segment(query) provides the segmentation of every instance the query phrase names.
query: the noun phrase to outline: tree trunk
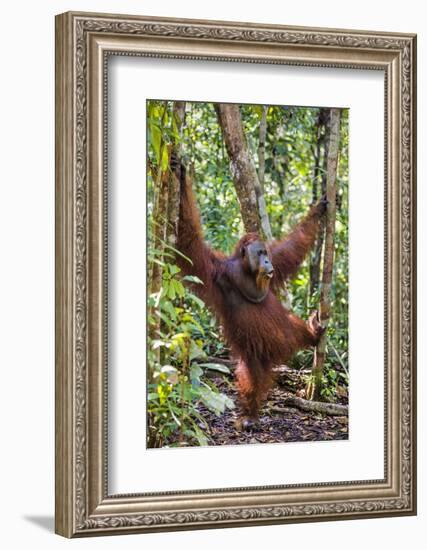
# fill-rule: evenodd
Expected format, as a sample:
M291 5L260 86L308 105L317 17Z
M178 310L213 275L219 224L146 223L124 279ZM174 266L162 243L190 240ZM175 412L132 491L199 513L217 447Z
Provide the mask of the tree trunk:
M166 234L167 210L167 199L168 183L161 169L161 163L163 144L163 139L160 139L159 154L160 159L158 165L152 167L152 171L154 180L154 200L153 219L154 223L153 230L153 249L163 251L163 244ZM151 273L149 289L149 294L154 294L160 291L162 279L162 271L161 267L157 262L153 262ZM163 112L161 126L163 127L167 116L168 102L164 100L163 105Z
M169 184L167 172L162 172L160 165L157 169L157 175L155 183L156 194L155 203L153 214L154 225L153 232L153 247L160 252L161 256L164 249L164 244L166 236L168 201L168 190ZM153 262L151 273L151 279L149 287L149 291L150 295L156 294L161 290L162 282L162 266L157 262ZM149 324L149 335L151 339L158 338L160 329L160 318L156 318L155 322ZM154 316L154 308L150 308L150 315ZM160 355L160 348L158 348L158 355Z
M167 229L166 240L170 246L175 247L177 240L177 235L179 216L180 192L180 183L174 173L170 169L169 174L168 197ZM177 101L173 105L173 126L177 134L181 139L185 115L185 102ZM180 142L173 144L172 148L178 158L182 158L182 147ZM170 152L172 155L172 150Z
M327 159L327 167L326 190L328 203L326 217L326 225L322 282L320 300L320 321L323 326L327 328L330 318L331 286L332 280L334 257L334 243L336 211L336 181L339 146L340 114L340 109L331 109L330 114L330 130ZM314 358L312 370L312 376L307 388L307 398L313 400L319 400L320 396L325 358L326 342L326 329L316 348Z
M168 181L167 174L163 173L158 166L157 176L155 182L156 193L153 214L154 225L153 230L153 246L155 250L160 251L161 256L164 248L164 243L166 235L168 195ZM162 279L162 267L155 261L152 266L150 286L149 290L150 294L154 294L160 291Z
M277 147L275 145L272 152L273 154L273 167L276 175L278 188L279 188L279 195L283 205L286 199L286 179L288 175L288 161L285 150L280 158ZM275 139L277 143L286 136L286 130L289 120L289 113L284 113L283 118L282 125L277 125ZM288 283L286 280L282 286L281 290L279 292L281 302L285 305L286 308L291 309L292 306L291 299L288 288ZM279 225L281 234L283 231L285 216L285 208L283 207L280 214L280 220Z
M326 193L327 154L329 134L330 134L329 121L329 109L323 108L320 110L316 126L317 138L314 172L313 177L313 203L316 203L318 199ZM325 229L325 218L321 218L320 223L319 232L310 262L310 294L312 297L319 287L320 275L321 258L323 246Z
M155 174L155 187L156 193L155 204L153 214L154 225L153 234L153 245L156 250L160 252L159 256L161 257L166 243L172 246L176 244L179 210L179 181L169 168L170 160L173 149L179 156L180 152L180 143L176 142L167 146L168 148L168 165L166 169L162 169L162 153L160 156L160 161L153 171ZM174 125L176 133L180 135L184 119L185 109L185 102L174 102L172 109L172 125ZM149 290L150 294L155 294L161 291L163 271L160 263L154 262L152 267L150 287ZM150 325L149 334L151 338L158 338L161 327L160 316L156 322ZM165 122L168 108L168 103L164 102L164 114L162 120L162 130ZM160 147L161 152L165 144L162 137ZM154 307L150 312L154 315Z
M261 238L271 240L272 236L263 193L261 187L253 160L252 160L243 129L239 107L235 104L216 104L215 106L230 161L230 166L233 179L240 205L244 227L247 232L254 232L260 234Z
M259 132L258 158L259 167L258 170L258 176L262 192L264 193L265 166L265 147L267 128L267 120L268 106L262 106L262 115L260 123Z

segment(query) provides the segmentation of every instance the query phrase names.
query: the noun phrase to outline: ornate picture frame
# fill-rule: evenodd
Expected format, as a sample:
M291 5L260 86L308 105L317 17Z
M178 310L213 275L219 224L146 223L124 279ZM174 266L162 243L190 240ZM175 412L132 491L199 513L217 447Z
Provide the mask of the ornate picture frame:
M56 533L67 537L274 524L280 523L409 515L416 514L416 182L416 36L408 34L275 26L230 22L204 21L70 12L56 16L56 510ZM117 495L108 493L108 434L106 306L106 177L107 58L112 55L252 63L255 71L258 63L374 70L384 72L385 172L385 265L386 293L385 330L385 426L384 479L255 487Z

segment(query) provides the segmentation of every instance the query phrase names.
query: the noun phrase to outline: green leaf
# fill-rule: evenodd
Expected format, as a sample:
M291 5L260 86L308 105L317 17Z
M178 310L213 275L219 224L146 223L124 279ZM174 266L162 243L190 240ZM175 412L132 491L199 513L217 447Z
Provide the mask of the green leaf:
M180 272L181 270L178 266L174 265L169 265L169 269L171 274L174 275Z
M194 429L198 443L200 444L198 445L204 446L208 445L209 440L205 433L196 425L194 425Z
M184 339L188 337L188 333L184 332L179 332L181 333L177 333L172 336L172 340L177 341L183 340Z
M168 407L170 411L172 416L178 427L182 426L180 421L175 414L171 406L168 403Z
M199 278L196 276L191 275L187 275L183 277L183 280L188 281L193 283L202 284L203 284L203 281Z
M206 355L202 348L201 348L192 340L191 339L189 357L190 361L200 357L205 357Z
M203 309L205 305L203 301L191 292L187 292L188 299L189 297L193 303L194 302L199 308Z
M161 168L163 172L166 172L168 168L169 163L168 148L166 144L164 145L163 146L162 151Z
M191 323L190 321L187 325L187 330L192 333L197 335L199 333L203 336L205 332L202 326L194 320L193 319Z
M220 397L211 390L207 388L200 388L200 394L202 402L211 410L217 414L220 414L224 412L225 408L224 402L220 398Z
M170 328L172 327L172 323L169 317L163 313L161 311L159 314L161 320Z
M257 114L259 118L261 118L263 113L263 106L261 105L254 105L253 108L256 113Z
M160 347L164 347L168 348L170 347L170 343L166 341L158 340L160 339L154 339L156 340L152 340L151 346L153 350L154 350Z
M159 127L154 125L151 125L151 141L156 158L157 163L160 164L160 149L161 145L162 135L161 131Z
M199 380L201 375L203 374L203 371L197 363L192 363L192 364L190 368L190 377L192 381L197 380Z
M226 407L229 408L234 408L234 404L231 399L226 396L226 395L214 392L207 386L199 389L202 402L211 410L218 415L223 413Z
M217 363L199 363L200 367L205 368L211 370L229 374L230 370L226 365Z
M159 398L158 393L156 392L150 392L147 397L148 401L157 401Z
M178 320L177 319L177 316L175 308L171 302L165 301L162 305L163 309L168 313L170 318L174 321Z
M163 267L164 265L165 267L165 263L162 261L156 258L152 258L150 261L153 263L155 263Z
M177 280L173 279L172 282L174 286L176 294L180 297L184 297L185 293L185 290L181 282Z
M168 382L173 385L175 385L179 382L178 376L178 372L176 368L170 365L163 365L161 369L161 373L165 374Z
M172 300L174 300L176 295L176 293L174 285L174 281L173 280L169 282L172 284L168 284L167 293L168 297Z

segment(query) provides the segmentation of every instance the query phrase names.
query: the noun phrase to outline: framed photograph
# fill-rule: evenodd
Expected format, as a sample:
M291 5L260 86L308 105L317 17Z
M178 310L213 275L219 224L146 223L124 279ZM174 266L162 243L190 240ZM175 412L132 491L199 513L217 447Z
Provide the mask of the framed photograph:
M416 35L69 12L56 17L56 533L68 537L406 515L416 514L416 286L415 181Z

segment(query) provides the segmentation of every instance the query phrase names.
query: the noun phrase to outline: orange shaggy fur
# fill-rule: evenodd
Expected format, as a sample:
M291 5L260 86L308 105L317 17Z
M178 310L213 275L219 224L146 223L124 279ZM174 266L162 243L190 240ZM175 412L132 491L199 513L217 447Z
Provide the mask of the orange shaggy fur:
M266 244L274 271L271 281L260 271L255 275L248 273L242 249L259 239L258 235L250 233L241 238L231 256L227 257L209 247L203 239L199 214L194 197L190 178L186 174L183 165L179 165L176 170L181 180L180 214L177 247L180 252L191 259L191 263L180 256L176 257L183 273L197 276L203 281L203 285L192 285L194 289L217 316L223 327L225 338L237 362L236 379L243 416L256 419L262 402L271 386L273 366L286 361L298 350L316 345L321 332L283 306L276 294L285 280L296 273L303 260L314 243L318 232L320 218L327 206L321 202L311 208L307 215L285 239ZM262 301L256 303L246 298L243 289L250 285L262 292Z

